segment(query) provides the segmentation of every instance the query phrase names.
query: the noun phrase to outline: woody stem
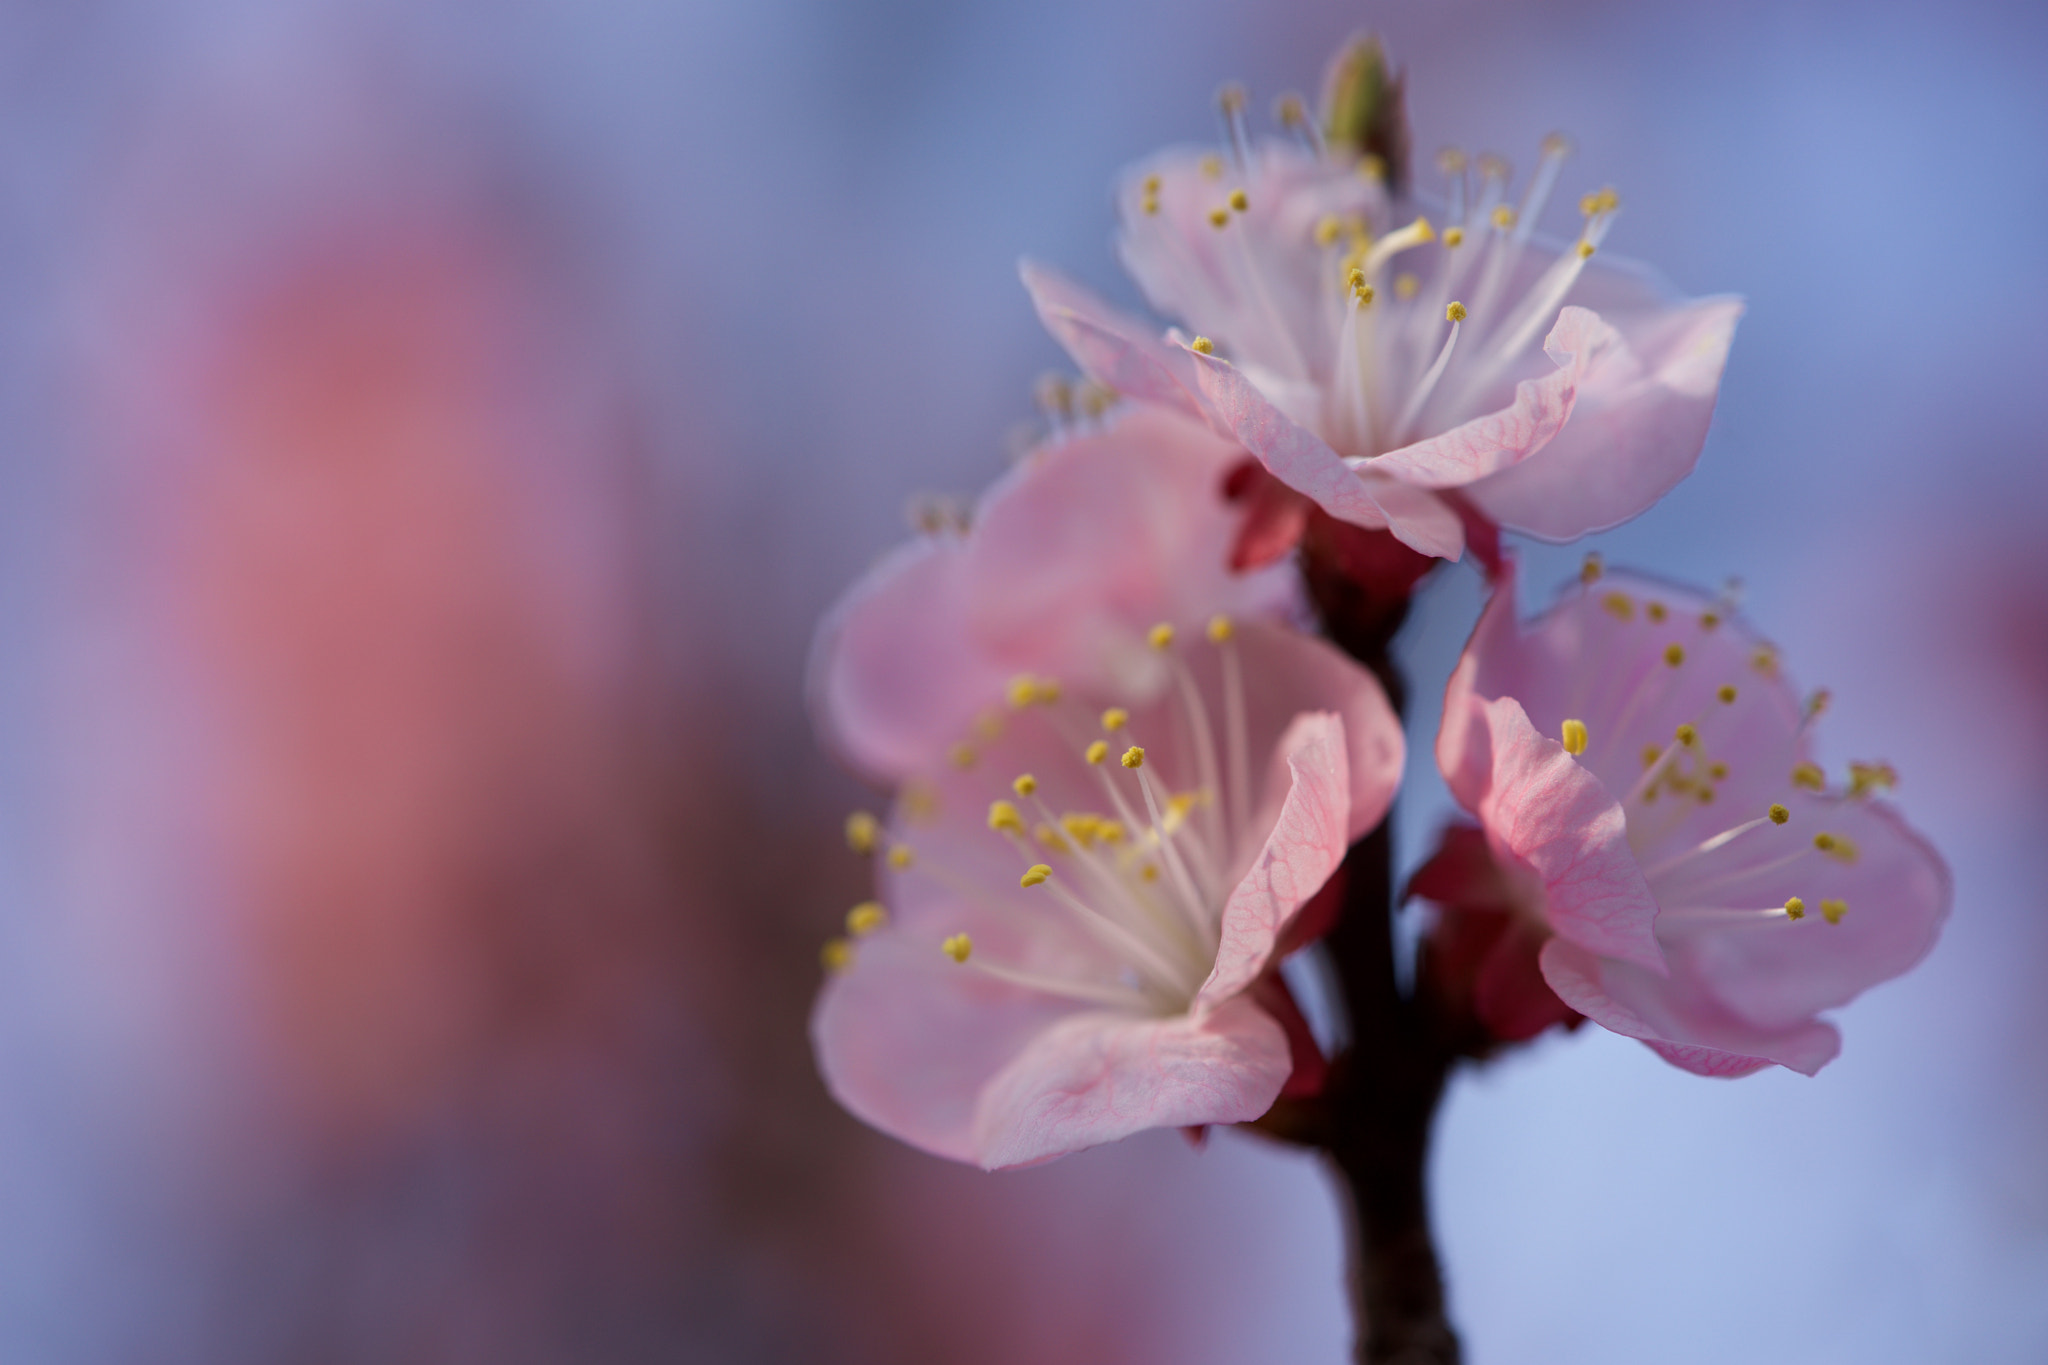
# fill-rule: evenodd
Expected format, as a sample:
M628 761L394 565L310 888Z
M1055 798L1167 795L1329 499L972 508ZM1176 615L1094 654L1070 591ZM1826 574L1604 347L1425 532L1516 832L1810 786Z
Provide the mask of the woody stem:
M1434 1115L1463 1042L1419 977L1416 992L1403 996L1397 976L1393 934L1394 891L1390 819L1353 845L1344 861L1344 909L1327 942L1350 1025L1351 1046L1334 1068L1325 1098L1328 1122L1321 1139L1347 1201L1352 1290L1359 1326L1355 1359L1367 1365L1460 1365L1462 1348L1446 1314L1441 1273L1430 1224L1426 1183L1428 1151ZM1365 579L1356 572L1357 556L1333 550L1329 537L1310 534L1303 543L1302 572L1328 637L1378 677L1399 713L1406 689L1390 654L1392 639L1405 617L1411 581Z

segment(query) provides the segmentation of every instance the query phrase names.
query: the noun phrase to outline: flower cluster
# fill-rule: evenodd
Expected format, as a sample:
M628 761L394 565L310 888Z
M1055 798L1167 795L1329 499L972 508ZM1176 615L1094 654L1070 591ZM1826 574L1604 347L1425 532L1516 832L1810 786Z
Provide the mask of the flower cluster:
M1398 116L1354 98L1361 48L1340 59L1321 123L1283 100L1281 137L1253 138L1241 91L1224 92L1225 145L1167 151L1130 167L1117 186L1120 256L1165 329L1122 314L1048 267L1026 263L1024 284L1095 395L1085 421L1063 421L961 520L933 525L859 582L821 628L810 671L813 706L826 741L852 766L895 791L887 816L855 813L847 842L874 860L877 889L828 944L812 1039L828 1086L855 1115L927 1151L993 1168L1034 1163L1141 1130L1257 1121L1283 1096L1314 1099L1333 1072L1278 968L1335 922L1347 851L1384 819L1402 775L1403 730L1372 660L1333 616L1362 602L1390 634L1418 572L1378 577L1360 570L1382 543L1423 566L1483 546L1493 594L1449 683L1435 757L1465 812L1408 887L1431 911L1415 989L1481 1039L1468 1056L1589 1019L1701 1074L1739 1075L1773 1063L1812 1074L1840 1049L1823 1012L1909 967L1931 947L1951 894L1941 861L1888 804L1889 766L1860 763L1834 781L1815 762L1810 733L1821 703L1796 697L1779 656L1720 599L1598 566L1533 624L1518 621L1514 564L1496 552L1500 530L1565 541L1636 516L1690 472L1704 441L1741 302L1678 297L1645 268L1608 259L1620 197L1596 188L1577 200L1576 230L1554 240L1542 231L1570 149L1550 136L1521 185L1502 158L1442 154L1440 198L1409 188ZM1314 524L1353 539L1303 541Z

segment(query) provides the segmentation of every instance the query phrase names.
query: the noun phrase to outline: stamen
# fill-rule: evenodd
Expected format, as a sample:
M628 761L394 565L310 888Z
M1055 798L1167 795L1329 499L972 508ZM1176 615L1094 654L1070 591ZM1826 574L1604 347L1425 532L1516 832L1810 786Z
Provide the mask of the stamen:
M884 906L878 901L867 901L854 906L848 911L845 922L848 933L854 937L865 937L887 924L887 914Z
M999 799L991 802L987 820L988 828L992 831L1022 835L1025 828L1021 814L1015 805L1009 801Z
M1229 616L1217 615L1212 617L1207 626L1206 631L1208 638L1212 643L1220 645L1230 640L1233 635L1233 624Z
M1232 190L1228 198L1229 207L1237 212L1242 213L1248 211L1249 199L1246 191L1241 188Z
M1604 562L1599 552L1595 551L1586 555L1581 568L1580 577L1582 584L1589 585L1598 580L1604 571Z
M1091 765L1099 765L1105 760L1108 750L1107 742L1100 740L1091 742L1084 752L1085 761Z
M891 848L887 856L887 861L892 868L898 871L908 870L915 863L915 854L909 845L898 844Z
M871 854L877 846L881 827L876 817L866 811L854 811L845 820L845 838L850 850L857 854Z
M820 963L827 972L836 975L845 972L853 965L855 958L855 948L851 942L843 938L834 938L825 942L820 949Z
M1147 634L1148 644L1155 650L1164 650L1170 647L1175 637L1175 629L1171 624L1159 623L1152 627Z
M1818 792L1824 791L1826 786L1825 772L1817 765L1809 761L1802 761L1793 768L1790 779L1795 786Z
M1126 750L1120 760L1123 767L1127 769L1136 770L1142 768L1145 756L1144 750L1140 747L1133 745Z
M1228 804L1232 830L1241 833L1246 829L1249 819L1250 790L1248 724L1242 668L1233 633L1226 632L1218 644L1221 655L1227 759L1229 766Z
M1739 824L1701 841L1692 847L1671 856L1644 870L1646 880L1654 880L1694 859L1717 851L1744 835L1765 825L1782 825L1789 816L1782 805L1773 805L1766 815Z
M1048 864L1038 863L1029 867L1021 877L1019 883L1020 888L1030 888L1045 883L1052 876L1052 869Z
M1027 773L1019 776L1012 782L1012 788L1019 797L1029 797L1036 791L1038 783L1036 777Z
M940 945L943 953L957 963L963 964L967 962L972 952L972 941L969 935L963 932L948 936Z
M1819 904L1820 911L1824 919L1831 925L1839 924L1845 915L1848 907L1844 899L1823 899Z
M1190 349L1200 354L1211 356L1214 352L1214 344L1210 339L1204 336L1196 336L1190 344Z
M1668 666L1676 668L1682 665L1685 659L1685 651L1682 645L1674 642L1668 645L1663 652L1663 659Z
M949 760L954 767L964 770L972 768L979 758L973 746L961 741L951 746L948 752Z
M1393 231L1373 244L1364 257L1363 268L1368 278L1376 278L1387 260L1398 253L1435 240L1435 232L1427 217L1418 217L1406 227ZM1397 279L1397 294L1402 291Z
M1588 737L1587 727L1583 721L1576 719L1566 719L1562 724L1561 742L1567 753L1575 756L1582 755L1587 747Z
M1241 168L1249 167L1249 142L1245 120L1245 111L1248 101L1247 93L1242 85L1233 82L1224 86L1218 93L1218 105L1235 162Z
M1850 770L1849 796L1862 797L1875 790L1890 790L1896 787L1898 779L1897 771L1887 762L1866 763L1852 761L1849 766Z
M1129 711L1120 707L1110 707L1101 714L1100 722L1104 731L1112 734L1124 728L1129 723Z
M1787 899L1783 908L1788 919L1795 921L1803 918L1805 911L1804 902L1800 897L1794 896Z
M1517 246L1523 245L1531 234L1553 188L1562 165L1570 150L1570 144L1562 134L1552 133L1543 139L1538 166L1517 215L1518 222L1514 241Z
M1006 983L1045 994L1132 1011L1149 1012L1155 1003L1142 992L1130 988L1045 977L977 959L968 964L975 971ZM954 960L965 962L965 957Z
M1392 430L1397 439L1411 431L1450 363L1467 311L1462 303L1454 302L1447 307L1446 317L1450 325L1450 331L1438 356L1419 382Z

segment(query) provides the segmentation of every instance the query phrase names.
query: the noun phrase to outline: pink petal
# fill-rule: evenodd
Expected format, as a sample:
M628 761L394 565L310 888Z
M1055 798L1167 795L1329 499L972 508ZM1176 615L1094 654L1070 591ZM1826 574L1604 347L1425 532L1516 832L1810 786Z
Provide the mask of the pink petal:
M1162 340L1156 329L1125 315L1052 268L1027 259L1019 263L1020 274L1042 322L1084 373L1129 398L1170 407L1200 421L1207 417L1192 388L1192 368L1181 349Z
M988 1170L1032 1164L1153 1128L1250 1121L1269 1109L1293 1070L1288 1041L1280 1023L1241 995L1202 1015L1146 1019L1100 1011L1072 1014L1045 1027L983 1090L973 1120L973 1158Z
M1643 1040L1673 1064L1702 1075L1739 1077L1773 1062L1811 1076L1840 1052L1840 1036L1833 1026L1810 1018L1777 1028L1763 1027L1737 1017L1681 969L1668 978L1655 977L1633 965L1602 958L1562 939L1552 939L1542 950L1540 961L1545 980L1563 1001L1611 1031Z
M1298 719L1305 712L1334 712L1339 719L1347 766L1348 816L1343 826L1346 845L1379 823L1391 805L1406 758L1402 726L1373 674L1322 640L1269 623L1247 622L1239 627L1235 644L1242 662L1250 753L1272 756L1265 778L1265 789L1254 807L1253 828L1265 831L1279 819L1295 778L1286 754ZM1259 850L1255 847L1241 851L1246 866Z
M1226 499L1244 510L1244 518L1229 558L1232 568L1242 571L1271 565L1292 550L1300 540L1314 504L1270 475L1256 458L1247 458L1225 475L1224 492Z
M810 1033L826 1088L841 1105L866 1123L928 1152L964 1162L979 1159L974 1119L983 1089L1038 1038L1077 1010L1074 1004L1014 988L947 960L939 950L939 932L916 934L893 929L858 943L853 967L828 982L813 1012Z
M1852 1000L1869 986L1901 974L1926 956L1948 915L1952 899L1950 876L1938 854L1885 803L1877 799L1814 798L1796 803L1788 836L1802 843L1824 829L1857 850L1854 863L1814 854L1795 867L1750 880L1720 881L1714 893L1724 904L1781 904L1789 889L1803 896L1809 917L1795 924L1775 921L1711 932L1664 935L1670 955L1687 960L1690 970L1734 1013L1762 1027L1781 1027ZM1838 924L1827 923L1817 912L1822 899L1843 899L1849 908ZM1683 882L1663 892L1667 903L1684 891ZM1726 870L1702 858L1703 876Z
M1553 440L1565 428L1582 388L1621 343L1619 334L1596 314L1579 307L1564 307L1545 342L1545 352L1558 369L1549 374L1517 383L1512 405L1367 461L1366 467L1420 487L1441 488L1465 485L1516 465Z
M1478 817L1494 844L1528 868L1543 886L1550 922L1558 934L1597 952L1663 972L1665 959L1652 928L1658 908L1627 839L1625 815L1616 797L1556 741L1538 733L1513 697L1488 700L1469 692L1469 669L1462 663L1447 697L1438 755L1455 796Z
M853 587L822 623L810 656L807 686L815 723L824 742L849 764L881 780L897 780L925 765L961 732L1007 679L997 663L980 655L963 626L968 612L962 568L967 551L960 539L939 536L922 538L897 549Z
M1400 540L1423 552L1455 560L1462 551L1462 529L1455 514L1426 492L1386 478L1363 479L1325 441L1290 418L1236 367L1214 356L1188 351L1195 363L1196 383L1217 429L1233 434L1281 481L1312 499L1334 518L1371 529L1389 529Z
M1215 966L1195 1000L1197 1015L1242 991L1271 963L1279 936L1304 903L1317 893L1341 862L1350 842L1348 827L1351 810L1344 723L1332 712L1298 716L1278 746L1291 778L1283 803L1263 846L1225 903L1220 923L1220 943Z
M1538 453L1475 484L1468 494L1483 511L1507 527L1546 539L1564 541L1616 525L1643 512L1692 471L1703 444L1717 398L1720 378L1743 303L1723 296L1695 301L1625 329L1622 342L1598 358L1579 386L1569 422Z

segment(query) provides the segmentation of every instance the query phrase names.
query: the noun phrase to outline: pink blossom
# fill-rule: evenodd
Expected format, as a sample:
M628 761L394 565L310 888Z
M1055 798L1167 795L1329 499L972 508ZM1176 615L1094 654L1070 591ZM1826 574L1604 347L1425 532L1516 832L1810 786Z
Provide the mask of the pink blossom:
M1274 622L1218 617L1201 631L1103 631L1093 644L1111 662L1056 681L1035 673L1018 680L1001 715L984 714L965 734L959 756L911 775L884 826L855 819L849 836L876 854L880 899L857 908L826 958L834 971L812 1018L813 1043L829 1089L856 1116L922 1149L992 1169L1040 1161L1149 1128L1249 1121L1265 1112L1306 1058L1295 1055L1304 1033L1271 968L1293 940L1302 909L1336 870L1349 844L1385 815L1404 760L1400 725L1373 676L1325 644ZM1150 693L1128 694L1101 680L1135 672L1155 675ZM1088 587L1077 567L1046 562L1039 570ZM980 672L961 675L980 706ZM1130 671L1123 659L1149 656L1151 670Z
M1157 334L1044 267L1026 263L1024 277L1045 323L1088 374L1130 396L1200 415L1250 449L1277 477L1340 519L1392 533L1424 553L1456 559L1464 543L1453 491L1504 527L1564 541L1636 516L1691 471L1705 436L1741 303L1730 297L1682 300L1644 269L1595 258L1619 211L1611 191L1585 196L1581 232L1559 247L1531 235L1566 155L1562 139L1551 138L1520 200L1511 198L1509 169L1495 157L1449 160L1449 200L1430 218L1388 200L1371 160L1277 141L1242 143L1241 157L1173 149L1130 168L1118 188L1121 257L1153 306L1201 335Z
M1542 935L1541 976L1563 1004L1701 1074L1740 1075L1774 1062L1811 1075L1839 1052L1839 1034L1816 1015L1911 967L1928 951L1949 907L1950 883L1941 859L1878 793L1894 781L1886 764L1852 764L1846 782L1831 782L1814 760L1809 729L1825 698L1801 704L1772 648L1731 617L1728 605L1646 579L1600 578L1589 563L1588 581L1525 629L1516 624L1512 571L1487 609L1448 687L1437 758L1456 799L1478 818L1511 899Z
M1006 685L1021 674L1049 674L1080 687L1150 697L1169 675L1142 637L1154 623L1198 628L1213 615L1264 616L1293 610L1297 591L1286 569L1237 574L1225 562L1240 515L1223 498L1223 480L1243 452L1196 422L1161 409L1121 404L1098 426L1039 447L982 497L966 530L925 534L891 554L849 591L821 627L811 662L809 689L818 726L829 743L854 765L887 782L930 767L957 744L970 743L974 719L1002 706Z

